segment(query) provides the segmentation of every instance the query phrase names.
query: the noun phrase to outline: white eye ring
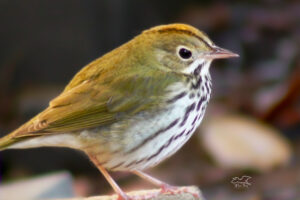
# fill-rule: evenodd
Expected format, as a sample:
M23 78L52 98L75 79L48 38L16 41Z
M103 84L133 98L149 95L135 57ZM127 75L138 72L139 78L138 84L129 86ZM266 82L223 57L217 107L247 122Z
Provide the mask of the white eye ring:
M185 46L178 46L177 49L177 53L180 59L184 60L185 61L191 59L193 55L192 56L192 51L188 48Z

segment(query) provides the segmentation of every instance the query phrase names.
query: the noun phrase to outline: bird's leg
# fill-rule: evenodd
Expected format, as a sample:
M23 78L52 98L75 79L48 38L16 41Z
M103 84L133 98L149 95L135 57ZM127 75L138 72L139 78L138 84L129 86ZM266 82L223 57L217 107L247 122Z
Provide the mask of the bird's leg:
M189 190L188 188L181 188L174 186L172 186L151 176L141 171L137 170L133 170L132 173L133 173L145 180L155 185L160 187L161 189L161 193L168 193L172 194L185 193L189 193L193 195L194 197L199 198L200 196L199 194Z
M175 186L172 186L157 179L143 172L138 170L133 170L135 171L131 171L135 174L145 180L161 188L163 193L164 192L166 192L164 191L168 188L172 188Z
M109 174L106 169L99 164L97 160L97 159L92 156L89 156L92 161L103 175L112 187L117 194L118 196L118 200L128 200L130 199L118 185Z

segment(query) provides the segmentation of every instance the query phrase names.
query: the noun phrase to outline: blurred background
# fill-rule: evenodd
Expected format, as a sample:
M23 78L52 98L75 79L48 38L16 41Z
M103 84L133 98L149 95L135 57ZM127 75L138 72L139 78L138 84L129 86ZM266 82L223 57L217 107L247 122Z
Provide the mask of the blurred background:
M124 43L145 29L156 25L178 22L190 24L206 32L216 44L239 54L239 58L235 59L215 61L211 69L213 84L212 98L202 125L187 144L175 155L155 168L147 170L150 174L174 185L196 185L200 187L205 197L209 200L237 199L242 200L289 200L300 199L300 27L300 2L291 0L231 1L185 0L146 1L132 0L62 0L58 1L44 0L17 1L13 0L0 0L0 136L7 134L45 108L50 100L61 92L63 88L77 71L96 58ZM62 174L69 182L70 188L60 192L56 191L56 197L86 196L112 193L112 189L102 176L83 153L73 150L60 148L41 148L26 150L12 150L0 152L0 179L3 191L5 187L37 176L48 174ZM111 173L125 191L154 187L128 173ZM234 177L249 176L248 185L242 179L238 183Z

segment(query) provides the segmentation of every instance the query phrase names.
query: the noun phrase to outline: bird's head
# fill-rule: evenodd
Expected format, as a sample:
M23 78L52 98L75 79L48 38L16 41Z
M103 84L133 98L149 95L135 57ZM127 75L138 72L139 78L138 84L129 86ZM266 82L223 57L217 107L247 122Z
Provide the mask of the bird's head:
M217 59L224 58L237 57L238 55L228 50L218 47L210 40L206 34L191 26L183 24L171 24L169 25L163 25L154 27L145 31L137 37L137 42L141 45L147 47L145 52L149 58L156 60L160 67L164 67L167 69L181 73L189 74L202 73L207 73L212 60Z

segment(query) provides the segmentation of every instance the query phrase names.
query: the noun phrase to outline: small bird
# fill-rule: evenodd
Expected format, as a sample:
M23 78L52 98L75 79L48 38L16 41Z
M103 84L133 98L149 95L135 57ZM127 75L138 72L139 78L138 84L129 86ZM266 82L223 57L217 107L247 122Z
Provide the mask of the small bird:
M184 24L171 24L157 26L144 31L130 41L95 60L79 71L65 88L61 94L52 100L47 108L20 127L6 136L0 139L0 150L9 149L44 147L67 147L82 150L99 169L118 195L118 199L130 199L112 179L106 170L119 171L129 171L145 179L162 188L162 192L176 190L176 188L169 185L142 172L143 170L156 165L172 155L182 147L200 124L211 95L211 79L209 71L212 60L222 58L237 57L238 55L215 45L206 34L191 26Z

